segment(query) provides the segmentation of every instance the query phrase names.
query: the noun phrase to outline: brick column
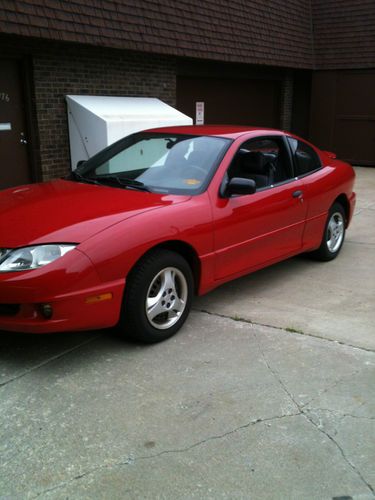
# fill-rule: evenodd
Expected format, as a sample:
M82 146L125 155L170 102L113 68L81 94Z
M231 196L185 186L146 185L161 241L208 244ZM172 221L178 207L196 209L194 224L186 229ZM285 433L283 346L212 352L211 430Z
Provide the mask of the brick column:
M293 93L294 79L292 71L288 71L285 75L282 83L281 90L281 108L280 125L283 130L290 131L291 127L292 114L293 98Z

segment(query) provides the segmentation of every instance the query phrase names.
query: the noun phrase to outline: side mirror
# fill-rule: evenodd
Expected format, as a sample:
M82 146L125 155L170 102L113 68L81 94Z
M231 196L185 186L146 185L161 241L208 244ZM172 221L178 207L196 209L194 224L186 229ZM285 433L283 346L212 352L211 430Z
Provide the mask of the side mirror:
M225 196L240 195L245 195L252 194L256 192L256 184L254 180L250 179L243 178L237 177L233 177L235 178L230 179L228 183L225 188Z

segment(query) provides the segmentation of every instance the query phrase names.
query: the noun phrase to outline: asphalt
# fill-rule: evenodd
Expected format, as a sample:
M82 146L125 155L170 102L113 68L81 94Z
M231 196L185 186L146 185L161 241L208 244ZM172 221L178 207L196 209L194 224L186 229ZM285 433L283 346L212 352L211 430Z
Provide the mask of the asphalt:
M347 499L375 499L375 304L375 169L357 168L357 210L339 259L325 264L298 257L232 282L194 301L194 310L181 332L169 341L151 346L134 345L120 340L107 331L37 336L0 332L0 498L105 499Z

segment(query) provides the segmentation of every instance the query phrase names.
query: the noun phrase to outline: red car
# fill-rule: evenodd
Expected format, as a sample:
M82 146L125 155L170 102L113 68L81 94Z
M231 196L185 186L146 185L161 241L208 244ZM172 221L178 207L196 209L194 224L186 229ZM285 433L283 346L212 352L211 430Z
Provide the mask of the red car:
M170 338L182 325L190 311L193 293L203 294L227 281L303 252L312 252L317 258L327 261L336 257L342 246L355 204L354 173L352 167L294 135L276 130L226 126L189 126L149 130L129 136L108 147L87 161L81 162L67 179L13 188L0 192L0 330L38 333L103 328L117 326L128 336L148 343Z

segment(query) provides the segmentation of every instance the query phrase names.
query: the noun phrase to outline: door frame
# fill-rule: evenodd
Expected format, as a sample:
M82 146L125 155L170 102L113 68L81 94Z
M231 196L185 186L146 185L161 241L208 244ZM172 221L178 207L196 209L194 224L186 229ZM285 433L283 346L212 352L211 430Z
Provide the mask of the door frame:
M5 51L1 58L7 60L13 61L18 65L21 91L24 107L24 113L26 130L27 146L27 159L31 182L37 182L42 181L42 176L41 163L39 151L39 138L35 98L33 72L33 61L31 55L19 55L9 54Z
M21 82L25 107L25 114L28 139L28 157L32 182L37 182L42 181L42 172L41 167L39 134L36 108L35 103L36 103L34 87L33 66L32 56L25 56L21 58L20 62L22 81Z
M235 139L228 150L224 159L208 189L212 207L214 238L214 281L219 284L235 277L240 276L292 256L301 252L303 245L303 235L306 221L307 205L301 203L300 197L296 198L291 191L303 190L304 181L294 176L294 167L290 147L283 132L271 132L267 134L259 134L255 131L241 135ZM220 193L220 187L225 179L225 175L239 149L246 142L268 139L277 141L284 151L285 158L289 167L289 178L275 184L263 188L252 194L229 198L221 198ZM221 222L217 215L221 215L221 220L225 221L226 216L237 209L245 213L247 206L251 210L252 206L266 204L267 197L275 199L278 205L282 201L287 204L285 208L290 215L292 209L294 214L298 211L302 215L298 214L297 221L288 224L284 227L275 227L271 232L261 233L242 241L230 242L227 246L218 248L216 224ZM217 275L218 267L225 267L225 255L232 249L239 252L234 260L242 262L240 253L249 255L247 248L252 247L255 242L260 244L259 248L253 250L260 255L270 246L270 238L281 238L285 236L286 229L300 233L297 239L299 243L293 248L289 248L283 252L269 256L263 261L256 258L256 264L231 269L227 267L226 274ZM224 262L219 263L219 255L224 255ZM233 261L233 257L227 258L228 262ZM229 228L230 224L226 221L225 225ZM257 222L253 223L256 229ZM246 221L246 216L241 218Z

